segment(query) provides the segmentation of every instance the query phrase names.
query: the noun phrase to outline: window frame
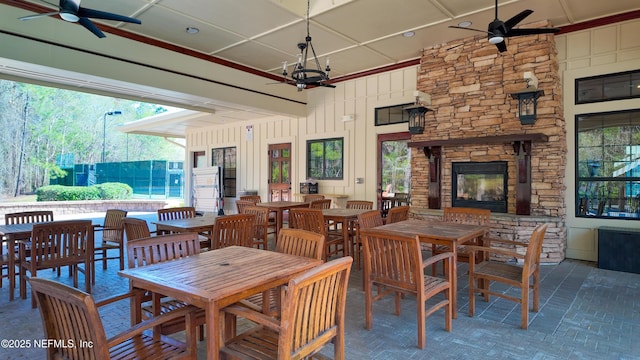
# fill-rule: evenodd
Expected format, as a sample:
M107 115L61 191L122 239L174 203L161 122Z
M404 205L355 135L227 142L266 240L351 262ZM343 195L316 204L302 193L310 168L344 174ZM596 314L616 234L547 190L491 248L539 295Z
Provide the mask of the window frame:
M382 126L400 124L409 122L409 118L408 113L404 109L405 107L413 105L413 103L407 103L395 105L378 107L374 108L374 126ZM401 111L401 121L391 121L391 117L390 114L392 109L399 108ZM381 123L381 119L386 116L387 122ZM386 110L387 114L384 114Z
M311 139L306 141L306 163L305 167L306 171L306 178L312 178L315 180L344 180L344 174L345 170L344 165L345 150L344 143L344 137L331 137L333 138ZM323 176L312 176L311 168L312 164L311 147L313 144L322 143L323 145L323 154L322 163L325 164L327 160L325 157L327 144L334 141L340 141L341 152L340 157L340 175L330 177L325 174L326 169L323 169Z
M640 161L640 156L634 161L634 148L640 148L640 139L634 144L633 135L640 133L640 108L604 112L575 114L575 183L574 187L576 203L575 214L576 218L590 218L636 220L640 220L640 190L635 190L640 188L640 170L628 169L633 174L622 176L605 176L598 173L600 168L608 168L610 173L617 166L624 168L624 163L631 164ZM580 144L580 120L590 116L602 117L601 127L595 128L592 124L584 131L596 131L616 127L620 128L637 126L639 130L635 132L629 128L629 137L626 143L613 144L607 141L605 131L602 131L600 144L585 146ZM604 126L607 116L618 116L630 114L629 122L611 126ZM617 148L625 148L625 154L628 158L616 159L612 156L608 159L604 158L606 154L613 152ZM602 158L598 159L583 158L600 146ZM633 117L635 113L638 119L636 126ZM630 195L621 197L621 191ZM613 204L616 199L617 212Z
M575 96L574 100L576 105L604 102L611 101L630 99L640 98L640 69L620 72L579 78L575 79ZM622 82L618 81L621 85L616 89L620 89L628 87L630 89L628 95L611 96L607 97L606 85L608 80L614 80L617 78L628 77L628 79ZM586 100L581 100L580 94L584 91L588 91L591 89L586 86L590 82L598 82L601 87L600 91L601 95L592 99ZM585 87L581 87L581 85L585 85Z

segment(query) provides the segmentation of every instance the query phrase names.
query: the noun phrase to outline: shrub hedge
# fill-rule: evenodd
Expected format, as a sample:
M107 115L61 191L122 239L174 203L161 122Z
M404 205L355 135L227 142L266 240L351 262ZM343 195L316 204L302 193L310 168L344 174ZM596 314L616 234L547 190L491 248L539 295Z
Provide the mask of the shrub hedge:
M36 190L37 201L62 201L85 200L104 200L127 199L132 198L133 190L129 185L122 183L103 183L87 187L81 186L72 186L54 185L44 186Z

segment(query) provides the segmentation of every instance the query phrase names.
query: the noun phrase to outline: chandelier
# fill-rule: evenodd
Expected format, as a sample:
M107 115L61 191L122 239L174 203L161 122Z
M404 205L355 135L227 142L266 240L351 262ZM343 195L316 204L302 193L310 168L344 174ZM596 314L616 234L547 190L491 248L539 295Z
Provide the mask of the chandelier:
M284 62L282 75L283 75L285 82L295 84L298 90L301 91L309 86L321 86L335 88L335 86L328 83L330 70L329 59L327 56L325 69L322 70L314 48L312 43L312 39L310 35L310 0L308 0L307 15L307 33L304 43L298 43L297 46L300 51L298 55L297 61L293 68L290 75L290 79L287 79L288 74L287 69L287 61ZM315 66L315 68L308 67L308 62ZM309 49L313 57L309 60Z

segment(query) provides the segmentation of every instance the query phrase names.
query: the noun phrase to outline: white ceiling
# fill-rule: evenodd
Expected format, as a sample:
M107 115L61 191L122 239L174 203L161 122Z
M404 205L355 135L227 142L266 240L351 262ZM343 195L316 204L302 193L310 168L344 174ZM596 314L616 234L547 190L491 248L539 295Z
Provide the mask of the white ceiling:
M139 35L186 52L242 65L246 71L274 79L281 75L283 61L294 63L298 52L297 43L303 41L306 34L306 0L83 0L81 6L120 14L141 19L141 25L95 20L108 37ZM494 0L312 0L310 14L310 35L321 64L330 56L331 77L338 81L343 77L398 64L419 58L421 49L483 34L447 27L465 21L472 21L471 28L484 29L494 18ZM557 28L613 15L640 10L640 0L499 0L499 18L504 21L527 8L535 11L521 25L547 20ZM45 2L32 0L0 0L0 31L47 37L47 27L64 27L75 32L73 36L48 40L69 46L82 46L83 42L105 42L78 25L64 22L56 16L18 22L17 17L56 10ZM234 108L232 104L224 103L224 109L216 109L216 99L181 99L179 93L163 94L162 88L153 91L135 85L120 82L113 84L113 92L126 97L128 91L138 97L142 91L149 101L166 102L163 96L171 97L170 105L179 105L182 100L189 108L206 111L255 111L239 119L273 114L245 107ZM0 74L29 78L30 65L22 63L19 70L8 70L0 56ZM200 31L196 34L187 34L186 27L197 27ZM415 32L415 36L408 38L401 35L409 30ZM64 73L65 78L73 77L73 73ZM101 79L108 86L108 79Z

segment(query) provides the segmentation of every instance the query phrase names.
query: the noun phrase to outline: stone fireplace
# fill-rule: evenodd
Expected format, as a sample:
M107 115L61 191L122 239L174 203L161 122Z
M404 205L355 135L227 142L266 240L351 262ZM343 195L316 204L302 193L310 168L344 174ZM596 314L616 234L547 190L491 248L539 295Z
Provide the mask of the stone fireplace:
M543 247L542 261L556 263L564 260L566 244L564 181L566 142L565 122L562 111L561 88L553 36L547 34L509 38L508 52L500 53L484 39L468 38L460 46L450 49L454 44L443 44L439 47L424 50L418 76L417 90L431 95L432 118L428 120L423 134L412 135L412 184L411 188L412 216L420 218L439 217L444 206L469 206L468 199L461 202L457 198L460 174L455 168L460 163L500 163L507 173L503 183L505 199L501 200L500 209L492 209L491 236L506 239L526 242L534 227L541 223L549 224ZM533 125L521 125L517 115L517 102L509 95L526 87L523 75L525 71L532 71L539 80L538 88L545 92L538 102L538 118ZM550 26L547 21L530 26Z

